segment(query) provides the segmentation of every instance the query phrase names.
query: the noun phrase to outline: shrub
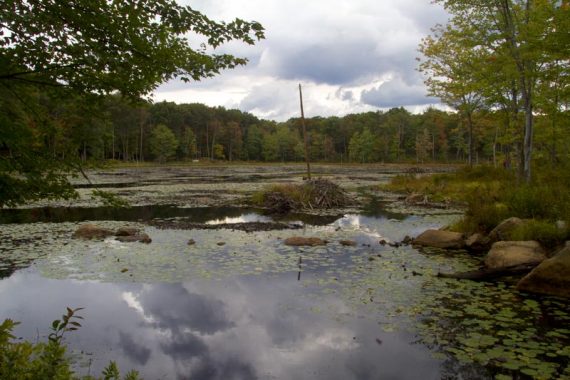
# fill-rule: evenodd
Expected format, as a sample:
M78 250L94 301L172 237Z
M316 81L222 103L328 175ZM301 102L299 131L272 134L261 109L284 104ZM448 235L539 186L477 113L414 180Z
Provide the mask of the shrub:
M530 220L525 223L517 227L511 232L511 240L535 240L545 247L549 248L553 248L562 244L565 240L570 239L570 230L568 227L564 228L560 228L553 223L540 220Z
M70 360L66 355L66 347L63 343L64 333L76 330L82 325L77 321L83 318L75 314L82 308L74 309L67 308L67 313L63 315L61 319L53 321L47 342L40 342L33 344L29 342L14 342L13 329L20 323L7 319L0 325L0 379L7 380L26 380L47 379L70 380L96 380L91 376L78 377L72 372ZM117 380L121 378L116 363L112 362L102 372L103 380ZM131 371L122 378L126 380L139 380L138 372Z

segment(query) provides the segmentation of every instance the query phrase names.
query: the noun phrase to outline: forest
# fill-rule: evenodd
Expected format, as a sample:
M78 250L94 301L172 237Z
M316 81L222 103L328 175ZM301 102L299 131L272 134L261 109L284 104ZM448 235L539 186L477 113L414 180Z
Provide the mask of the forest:
M135 104L117 96L109 96L101 101L86 107L74 102L65 102L44 98L40 102L49 116L53 128L40 134L37 141L30 141L31 145L41 144L55 156L79 158L83 161L114 160L127 162L212 160L225 161L292 162L305 160L300 117L281 122L261 120L250 113L200 104L176 104L172 102L141 102ZM420 114L413 114L401 107L388 110L347 115L340 117L314 117L306 119L309 145L310 159L317 162L385 163L394 162L423 163L431 162L454 163L467 163L469 158L469 130L466 122L460 113L430 108ZM470 117L473 124L473 163L503 165L517 160L516 146L522 138L506 115L499 110L491 109L474 112ZM570 121L570 111L558 112L555 123L549 115L540 114L536 116L535 150L538 162L555 164L567 160L570 153L570 131L566 124Z

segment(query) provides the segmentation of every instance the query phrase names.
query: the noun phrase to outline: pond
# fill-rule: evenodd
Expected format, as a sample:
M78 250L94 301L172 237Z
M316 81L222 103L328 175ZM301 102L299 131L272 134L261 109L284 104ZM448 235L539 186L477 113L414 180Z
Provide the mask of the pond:
M253 209L221 208L184 209L171 206L148 207L109 217L109 210L85 209L68 213L38 209L0 213L0 284L0 319L11 318L22 322L14 333L19 338L34 341L46 339L51 321L61 316L66 307L84 307L82 328L65 336L78 374L97 374L113 359L122 370L137 369L145 379L448 379L570 378L570 308L567 301L545 297L537 298L516 292L511 282L483 283L436 278L436 273L475 269L481 260L461 250L453 253L390 243L448 224L459 215L448 212L412 215L386 211L375 202L358 213L323 218L295 215L285 222L297 224L301 229L244 232L236 229L160 229L147 223L157 218L177 220L185 219L211 226L233 223L263 223L275 221ZM115 228L126 225L144 229L152 238L152 244L122 243L109 238L100 242L71 239L72 233L83 220L96 220L98 225ZM285 238L298 235L319 237L328 241L326 247L288 247L282 243ZM342 240L355 241L356 246L344 246Z

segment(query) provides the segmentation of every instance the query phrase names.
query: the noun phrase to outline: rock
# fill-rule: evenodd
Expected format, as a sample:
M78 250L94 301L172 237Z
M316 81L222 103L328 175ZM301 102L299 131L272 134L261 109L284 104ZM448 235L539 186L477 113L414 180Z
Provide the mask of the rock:
M152 239L145 233L140 233L140 234L132 236L118 236L117 235L116 240L122 242L139 242L143 243L148 244L152 242Z
M92 224L83 224L76 230L72 236L73 238L88 239L103 239L110 236L114 236L114 232L108 229L103 228Z
M191 239L186 243L189 245L195 245L196 243L197 242L193 239Z
M223 242L218 242L217 245L219 246L223 246L227 243Z
M489 238L491 242L510 240L510 235L515 228L524 224L525 222L521 219L516 217L512 217L503 221L492 230L489 235Z
M440 248L447 249L458 249L463 248L465 244L464 242L463 235L460 233L447 231L435 230L427 230L418 236L417 238L413 240L413 244L416 245Z
M465 242L466 247L471 250L476 251L484 251L488 249L491 243L490 239L484 235L479 233L474 233L476 234L471 235Z
M284 244L290 246L319 246L326 245L326 241L319 238L313 237L300 237L296 236L298 237L290 237L286 239L285 238Z
M413 239L410 236L406 235L402 241L401 243L404 245L408 245L413 243Z
M568 229L568 226L566 222L567 221L559 220L557 221L556 222L556 226L558 229L563 231Z
M389 243L384 239L380 240L379 243L381 245L385 245Z
M521 291L553 295L557 296L570 298L570 247L567 242L567 246L549 259L545 260L527 275L521 279L517 285L517 290Z
M136 228L130 227L122 227L118 229L117 229L115 233L115 236L134 236L140 233L140 230Z
M344 246L357 246L357 242L356 241L348 240L343 240L339 241L339 243Z
M493 244L491 249L484 260L486 267L493 269L513 266L527 264L535 264L541 262L547 258L545 252L538 242L534 241L501 241Z

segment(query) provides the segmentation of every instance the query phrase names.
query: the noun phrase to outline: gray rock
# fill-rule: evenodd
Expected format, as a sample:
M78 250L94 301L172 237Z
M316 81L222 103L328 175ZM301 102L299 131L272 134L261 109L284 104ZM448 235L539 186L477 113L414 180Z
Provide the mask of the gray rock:
M521 279L517 285L517 289L522 291L559 296L570 298L570 247L567 242L567 246L549 259L545 260L526 276Z
M471 235L465 242L466 247L471 250L476 251L484 251L488 249L491 243L490 239L486 236L482 234L478 233L474 233L476 234Z
M427 230L414 239L412 244L423 246L440 248L447 249L462 249L465 245L463 234L455 232L438 230Z
M492 230L489 234L489 238L491 242L502 241L506 241L511 240L510 234L512 233L515 228L524 224L524 220L516 217L512 217L503 221Z
M538 242L534 241L501 241L493 244L491 249L484 260L485 265L489 268L493 269L526 264L537 264L545 260L547 257L545 252Z

